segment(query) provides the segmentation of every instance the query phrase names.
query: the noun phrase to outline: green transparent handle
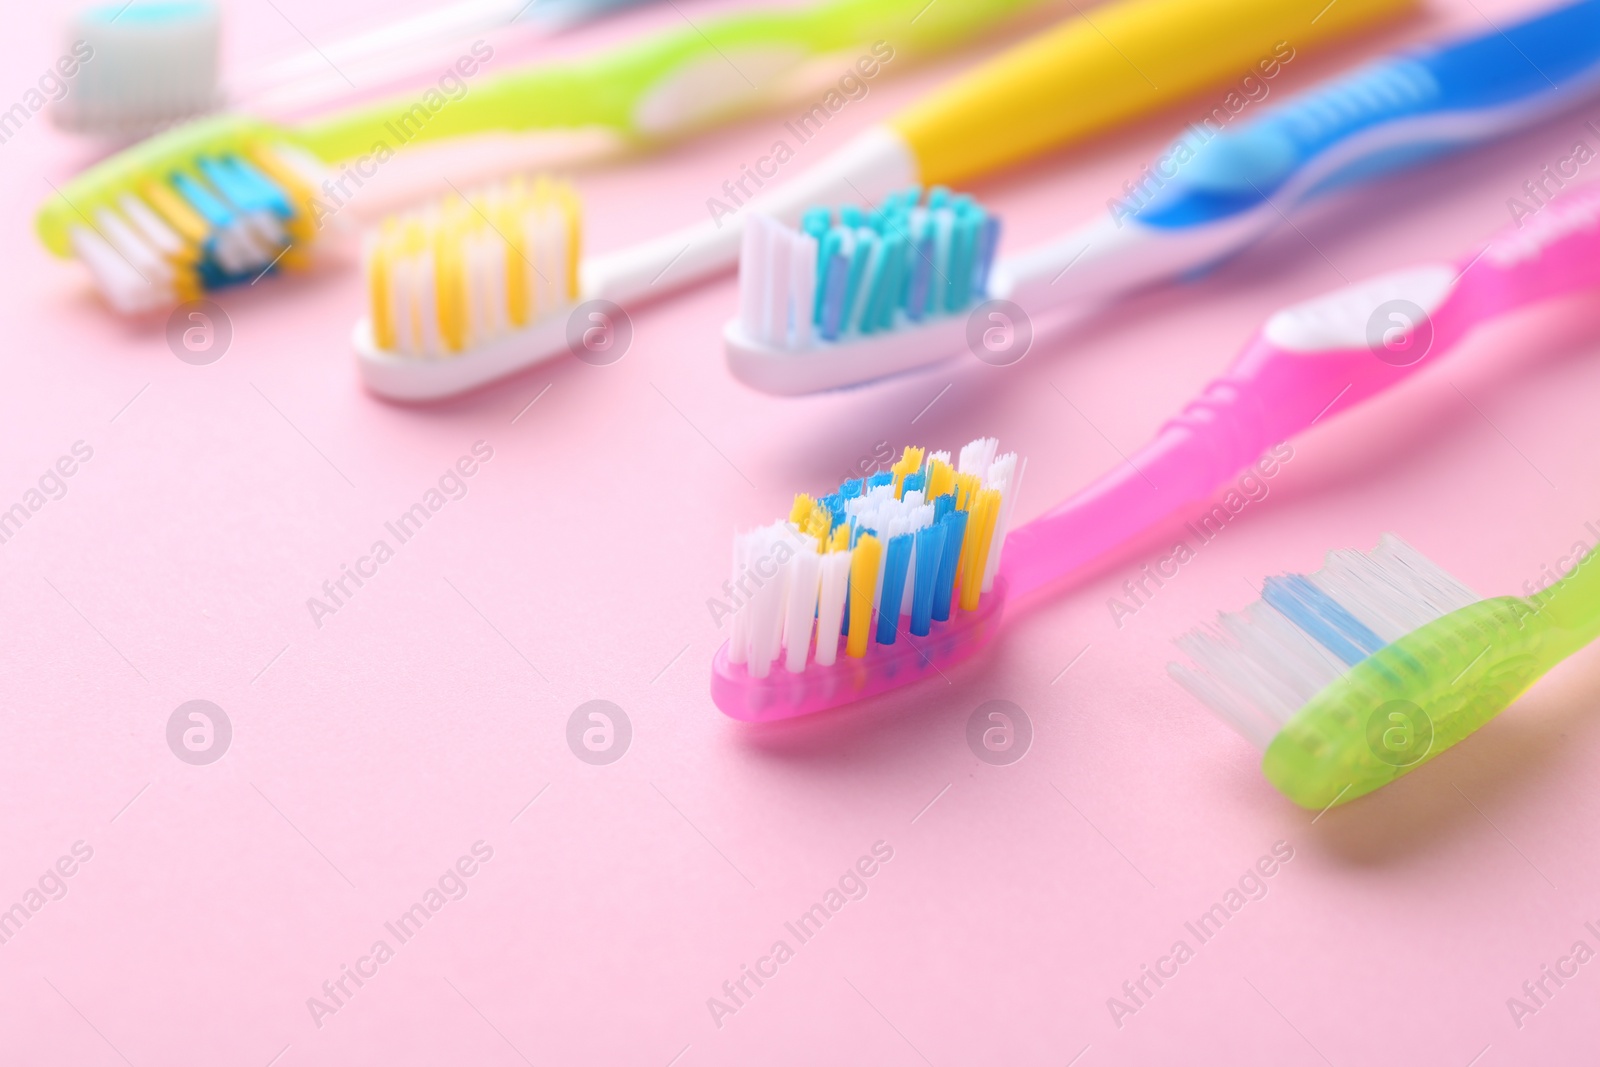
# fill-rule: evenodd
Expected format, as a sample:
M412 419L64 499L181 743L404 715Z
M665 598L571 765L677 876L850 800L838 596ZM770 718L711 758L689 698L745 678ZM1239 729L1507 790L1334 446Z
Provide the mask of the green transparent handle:
M1274 738L1263 756L1263 773L1284 795L1305 808L1319 810L1356 799L1421 765L1483 726L1559 662L1600 635L1600 566L1595 549L1568 576L1532 598L1504 597L1481 601L1422 626L1359 663L1309 701Z
M631 138L651 136L638 122L640 107L652 92L695 63L731 64L730 79L740 100L709 101L716 104L753 103L762 95L754 89L781 53L792 53L792 62L883 40L896 57L951 46L969 39L975 31L1039 0L979 0L926 4L926 0L833 0L814 7L736 14L687 26L579 62L538 66L467 85L465 94L436 108L420 122L416 91L306 126L295 139L326 161L349 158L371 150L379 140L393 146L395 131L404 129L406 142L494 130L604 127Z

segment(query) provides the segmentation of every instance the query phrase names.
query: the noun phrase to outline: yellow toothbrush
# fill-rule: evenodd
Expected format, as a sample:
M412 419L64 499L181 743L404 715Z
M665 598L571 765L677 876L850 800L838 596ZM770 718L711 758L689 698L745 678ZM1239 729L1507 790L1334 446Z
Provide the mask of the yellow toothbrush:
M599 299L625 305L664 294L736 264L746 220L752 210L793 223L813 203L874 203L909 186L954 183L1032 157L1252 70L1286 43L1297 51L1408 11L1412 0L1116 0L1070 19L996 56L886 123L873 127L814 168L769 191L763 178L747 172L709 201L706 222L616 252L584 259L556 299L529 303L527 293L506 285L516 270L485 261L472 270L454 270L463 243L482 249L474 234L436 234L437 254L382 248L369 267L371 317L358 324L354 340L368 388L395 399L422 400L458 394L568 349L568 314L580 303ZM561 260L573 253L580 234L576 222L548 228L560 245L547 253ZM540 242L531 238L494 256L540 261ZM454 315L447 330L417 315ZM447 292L433 280L447 272L457 283ZM461 226L476 230L476 219L462 212Z

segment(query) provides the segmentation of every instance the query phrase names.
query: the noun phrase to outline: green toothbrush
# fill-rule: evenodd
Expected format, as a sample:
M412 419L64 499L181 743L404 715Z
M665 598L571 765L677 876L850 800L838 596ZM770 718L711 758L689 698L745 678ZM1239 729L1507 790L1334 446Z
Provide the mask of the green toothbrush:
M1557 664L1600 636L1600 547L1590 550L1567 575L1533 596L1481 599L1410 546L1388 535L1373 552L1335 551L1316 574L1267 578L1261 600L1237 614L1220 616L1220 628L1196 630L1177 640L1197 666L1170 666L1175 678L1247 737L1264 744L1263 773L1287 798L1313 811L1353 800L1420 766L1483 726Z
M841 55L841 76L861 77L858 62L876 70L884 58L925 54L965 43L978 31L1041 0L978 0L928 4L926 0L831 0L811 7L732 14L650 37L583 61L542 65L482 79L480 68L494 51L479 41L435 87L288 128L241 114L207 118L163 133L98 164L65 185L40 209L35 228L52 253L84 259L113 306L128 314L160 309L207 289L251 278L275 266L295 266L317 229L319 198L327 197L323 168L344 161L382 160L404 143L496 130L603 128L637 143L667 139L756 106L780 80L829 55ZM880 41L888 50L865 51Z

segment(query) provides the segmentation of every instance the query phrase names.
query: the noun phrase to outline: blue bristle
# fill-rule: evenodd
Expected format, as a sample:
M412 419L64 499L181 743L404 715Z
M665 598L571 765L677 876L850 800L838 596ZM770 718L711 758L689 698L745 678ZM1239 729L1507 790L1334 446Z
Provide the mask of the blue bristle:
M864 224L865 216L861 208L855 205L845 205L840 210L840 225L850 229L860 228Z
M825 207L817 206L807 210L802 217L801 226L802 232L820 241L829 231L832 225L831 211Z
M927 205L930 210L937 210L947 206L951 196L950 190L944 186L935 186L929 191Z
M935 508L934 521L938 522L954 510L956 501L956 493L948 493L935 498L932 502Z
M886 550L876 639L878 644L893 644L898 630L898 623L914 536L911 532L890 538Z
M849 479L841 483L837 496L847 500L861 496L863 491L863 479Z
M907 493L914 491L919 491L923 490L926 479L926 475L924 471L918 471L906 476L902 484L902 496Z
M201 158L198 165L206 179L234 206L245 212L267 211L282 219L290 218L294 211L278 186L237 156L229 155L217 159Z
M881 471L868 477L865 484L867 489L870 489L885 485L892 485L894 481L895 476L893 471Z
M957 567L966 528L968 511L951 510L938 523L947 530L935 585L932 618L939 621L946 621L950 617Z
M818 326L820 335L827 340L836 340L843 328L848 280L850 268L848 259L841 254L836 254L830 260L824 284L819 287L819 296L822 301L820 318Z
M176 191L199 213L208 225L215 229L225 229L235 221L236 213L208 189L189 175L181 172L175 172L171 178L171 183Z
M1338 658L1352 666L1383 647L1386 642L1301 574L1267 578L1263 584L1263 599Z
M943 549L949 527L942 523L935 523L916 532L915 572L911 618L909 632L915 636L927 636L930 631L935 598L935 586L944 554Z

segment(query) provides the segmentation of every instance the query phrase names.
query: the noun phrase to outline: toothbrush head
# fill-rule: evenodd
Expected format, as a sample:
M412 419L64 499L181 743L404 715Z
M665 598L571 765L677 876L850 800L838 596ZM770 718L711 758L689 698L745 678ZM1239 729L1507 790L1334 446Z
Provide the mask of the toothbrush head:
M106 138L127 139L147 136L170 125L214 110L222 99L218 81L221 14L212 0L136 0L131 3L98 4L78 12L68 23L66 35L72 55L85 61L74 71L71 90L51 108L55 125L74 133Z
M577 299L581 220L577 198L569 185L542 178L530 180L520 175L485 189L447 198L423 209L387 219L366 244L368 313L357 326L354 341L364 382L377 394L400 400L434 399L463 392L568 349L567 329Z
M119 313L134 315L164 310L209 290L253 281L266 272L305 265L319 228L314 206L320 166L279 128L253 119L231 115L205 119L168 131L93 167L58 190L37 215L36 228L45 245L59 256L75 256L85 262L107 302Z
M935 187L921 203L918 189L892 195L877 209L812 207L795 229L767 216L755 216L745 225L740 263L740 314L723 330L728 364L734 376L763 392L794 395L860 384L952 356L962 349L970 309L987 298L1000 221L968 197Z
M983 437L965 446L953 466L949 455L909 447L889 470L844 482L836 492L821 497L797 496L788 518L735 537L732 579L723 587L734 604L731 635L713 659L712 699L729 717L758 722L795 717L859 700L936 675L984 647L998 630L1007 584L997 571L1020 475L1015 452L996 457L997 440Z
M1313 574L1267 578L1261 601L1177 639L1196 666L1168 665L1174 678L1264 752L1263 773L1288 798L1311 811L1346 803L1396 779L1468 736L1511 703L1550 667L1559 629L1540 616L1537 599L1504 597L1482 600L1415 549L1387 534L1371 554L1348 550L1330 553L1323 569Z

